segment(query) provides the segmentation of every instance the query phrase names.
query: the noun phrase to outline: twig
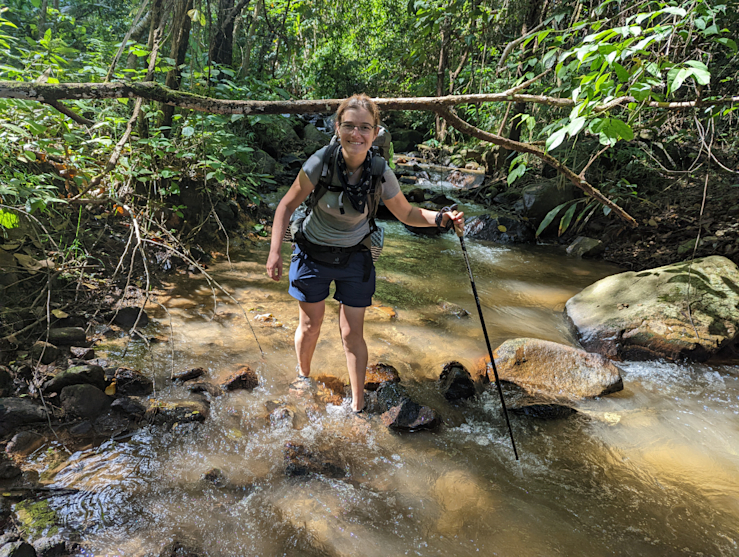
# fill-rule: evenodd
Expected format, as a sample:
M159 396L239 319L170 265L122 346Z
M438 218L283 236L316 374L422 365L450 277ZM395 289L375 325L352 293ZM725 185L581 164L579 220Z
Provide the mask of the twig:
M229 292L198 264L195 260L173 247L165 244L159 244L147 239L143 239L144 243L150 243L160 247L164 247L181 258L187 261L197 268L201 272L208 282L213 284L241 309L246 321L252 332L259 349L262 356L264 356L264 353L251 323L246 312L241 303L236 300Z
M538 75L524 82L505 91L503 94L510 95L514 95L526 88L530 85L534 83L550 72L552 68L546 70Z
M609 144L602 148L599 152L592 156L586 165L579 174L580 178L585 179L585 173L595 160L607 150L612 146Z
M528 33L510 42L505 48L498 62L496 69L498 70L502 69L503 65L514 48L518 45L537 32L547 23L552 19L550 18L535 27Z

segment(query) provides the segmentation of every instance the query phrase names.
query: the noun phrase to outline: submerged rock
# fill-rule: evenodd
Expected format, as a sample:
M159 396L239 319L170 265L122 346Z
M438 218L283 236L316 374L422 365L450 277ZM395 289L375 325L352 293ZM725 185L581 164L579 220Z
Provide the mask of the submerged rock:
M177 373L171 379L176 382L184 382L200 378L206 374L206 371L202 368L196 368Z
M400 377L396 368L390 365L382 363L378 363L367 368L364 387L367 391L375 391L384 383L396 383L400 382Z
M318 387L317 396L325 403L330 403L338 406L342 404L346 389L344 382L337 377L323 374L314 377Z
M408 398L404 398L398 405L394 406L384 413L381 417L383 424L392 429L404 431L409 431L428 430L436 428L441 422L440 417L436 411L426 406L422 406Z
M334 478L344 478L346 474L344 467L338 460L308 449L305 445L289 442L285 445L285 451L284 456L286 464L285 474L289 476L303 476L311 474L318 474Z
M252 390L259 385L257 374L249 366L244 365L229 376L226 380L221 383L221 387L225 390L229 391L238 390Z
M735 359L739 357L739 267L729 259L718 255L694 260L692 264L688 261L639 272L627 272L608 277L593 284L569 300L565 311L585 349L616 359L627 360L643 360L656 359L705 361L714 356L723 356Z
M470 373L461 363L453 361L444 365L439 381L441 390L447 400L453 401L467 399L476 395L476 389Z
M592 257L598 255L604 251L605 247L602 241L596 239L580 236L566 248L567 254L576 257L584 258L587 257Z
M521 387L529 394L536 394L564 400L582 399L588 397L595 397L622 390L623 384L619 369L605 357L568 346L538 339L519 338L506 341L494 351L494 355L499 376L502 381L508 381ZM486 365L491 365L486 357Z
M157 425L162 425L173 426L174 424L193 423L201 423L205 421L209 415L209 406L205 401L184 400L164 402L151 399L149 407L146 412L146 417L152 422Z
M159 557L200 557L204 554L200 548L193 543L186 543L179 541L173 541L166 545L159 554Z

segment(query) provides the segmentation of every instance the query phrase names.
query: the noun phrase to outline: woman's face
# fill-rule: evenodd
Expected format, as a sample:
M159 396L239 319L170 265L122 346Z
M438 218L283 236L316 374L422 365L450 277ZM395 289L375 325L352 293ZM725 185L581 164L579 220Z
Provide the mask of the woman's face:
M341 118L341 122L337 122L336 126L342 148L345 156L355 156L364 158L367 152L371 147L373 142L377 135L378 131L374 123L374 119L371 113L367 110L363 108L349 108L342 113Z

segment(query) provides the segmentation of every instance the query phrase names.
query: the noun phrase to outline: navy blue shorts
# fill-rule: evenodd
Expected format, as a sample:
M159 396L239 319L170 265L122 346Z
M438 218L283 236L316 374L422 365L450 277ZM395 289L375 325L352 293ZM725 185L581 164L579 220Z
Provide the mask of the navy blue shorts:
M334 299L350 307L367 307L371 305L376 281L374 265L363 252L353 252L346 267L338 268L320 264L310 259L296 244L291 259L289 274L289 294L299 301L303 302L312 303L323 301L328 297L331 282L335 281L336 287ZM363 281L365 265L368 258L372 267L368 281Z

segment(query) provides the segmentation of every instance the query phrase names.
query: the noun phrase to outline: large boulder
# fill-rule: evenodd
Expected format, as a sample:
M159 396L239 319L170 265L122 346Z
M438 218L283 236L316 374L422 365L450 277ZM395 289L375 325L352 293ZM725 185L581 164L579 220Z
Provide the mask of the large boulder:
M532 222L538 225L551 210L561 204L576 198L579 191L574 185L568 182L560 184L560 180L555 178L527 186L522 190L521 207L523 214Z
M256 150L252 153L252 157L255 164L255 172L262 174L274 174L276 169L277 162L273 157L263 150Z
M103 368L97 365L83 365L71 367L59 373L46 383L43 390L48 393L59 392L64 388L71 385L87 384L92 385L101 390L105 390L106 386L105 375Z
M639 272L627 272L607 277L593 284L569 300L565 310L584 348L614 359L629 360L645 360L663 358L670 360L689 359L702 362L716 355L734 358L739 354L739 267L725 257L711 256L694 260L692 265L688 261Z
M424 139L423 134L414 129L406 130L401 129L392 131L392 140L394 151L395 153L414 151L416 148L417 144L422 143Z
M533 241L535 237L534 230L530 224L526 221L513 216L499 214L490 214L472 218L465 224L465 234L471 238L503 244L528 243Z
M43 406L28 398L0 398L0 437L4 436L20 426L46 421L47 417L47 413Z
M331 139L329 135L321 131L315 126L312 124L307 124L303 130L303 135L305 143L305 151L307 154L311 154L324 146L328 145Z
M568 346L548 341L528 338L518 338L506 341L495 350L494 355L499 379L519 385L527 394L541 396L562 401L573 400L599 396L622 390L623 384L619 369L605 357ZM492 379L494 373L488 373Z

